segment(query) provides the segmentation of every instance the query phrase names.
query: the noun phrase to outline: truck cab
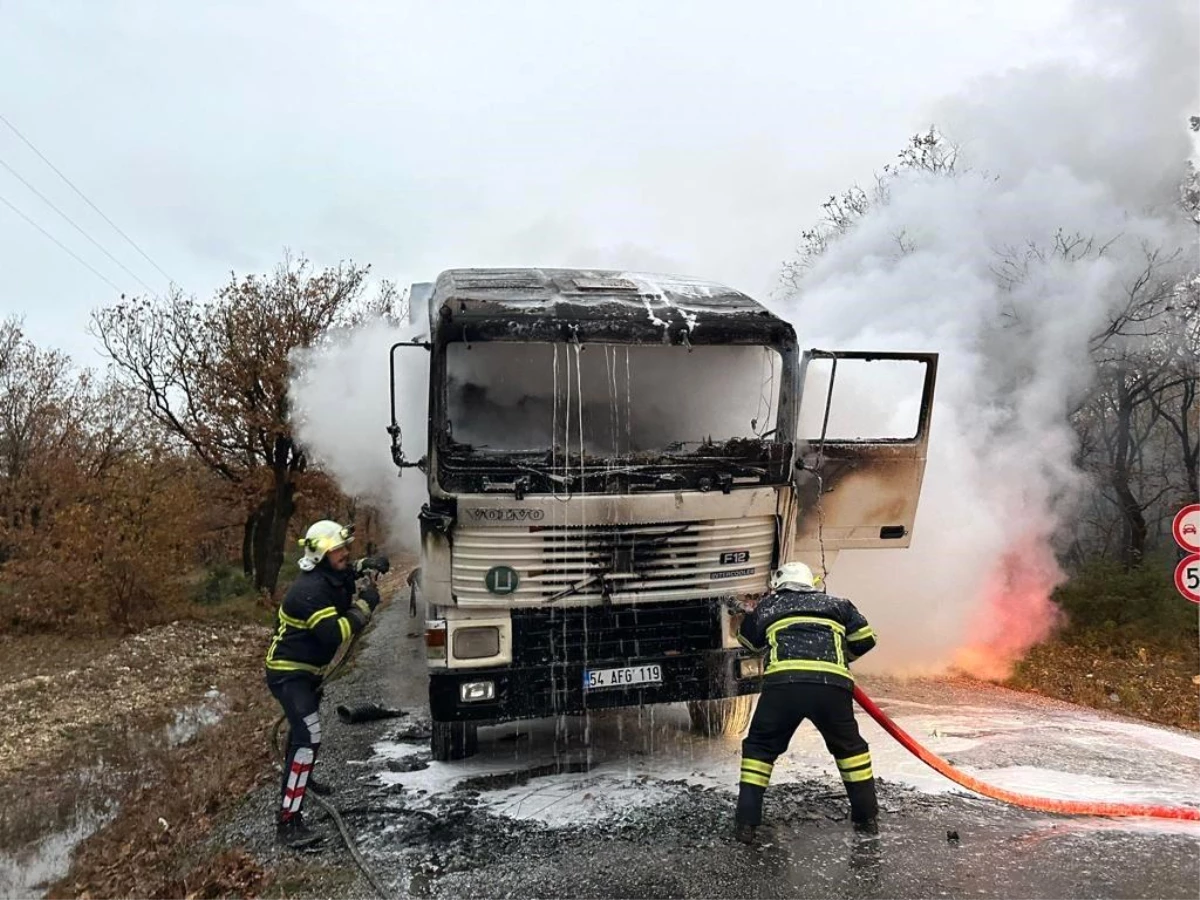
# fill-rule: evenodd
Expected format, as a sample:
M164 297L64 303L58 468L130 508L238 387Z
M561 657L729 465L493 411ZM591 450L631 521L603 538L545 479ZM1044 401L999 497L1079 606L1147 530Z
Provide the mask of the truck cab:
M415 313L428 328L421 339L393 347L392 457L400 467L420 469L429 497L421 512L420 598L423 602L435 759L455 759L473 754L479 725L625 706L687 701L695 727L711 733L744 729L761 678L762 660L738 646L736 600L763 595L772 569L785 560L802 559L824 575L841 549L908 546L923 472L936 364L934 354L801 352L793 327L746 295L719 284L682 277L599 270L535 269L455 269L411 293ZM830 431L835 386L850 384L850 420L863 385L847 381L847 369L863 363L906 364L919 369L912 434L838 437ZM420 459L406 457L395 411L395 354L425 351L429 362L428 431Z

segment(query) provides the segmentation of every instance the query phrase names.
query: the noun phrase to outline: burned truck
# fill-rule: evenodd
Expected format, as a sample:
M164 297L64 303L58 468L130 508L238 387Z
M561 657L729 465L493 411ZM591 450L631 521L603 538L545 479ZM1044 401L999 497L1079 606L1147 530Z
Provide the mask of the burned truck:
M793 326L748 296L718 284L681 277L595 270L461 269L443 272L433 285L415 285L410 298L423 335L392 347L392 456L399 467L419 469L428 483L428 502L422 507L419 594L423 606L435 759L458 759L475 753L479 726L616 707L685 702L695 727L710 734L744 730L761 680L763 660L738 646L736 600L763 594L773 566L798 558L825 577L840 552L909 545L923 475L937 362L935 354L801 351ZM423 455L406 456L396 414L396 356L428 353L428 434Z

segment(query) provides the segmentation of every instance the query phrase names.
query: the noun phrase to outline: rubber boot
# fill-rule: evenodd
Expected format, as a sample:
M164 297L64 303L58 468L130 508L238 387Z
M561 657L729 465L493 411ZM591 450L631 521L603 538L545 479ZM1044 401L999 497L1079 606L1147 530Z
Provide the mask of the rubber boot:
M875 836L879 834L877 819L874 817L860 821L853 822L854 831L858 834L868 836Z
M734 838L738 841L745 844L753 844L755 840L757 830L756 826L747 824L742 822L735 822Z
M291 849L302 849L313 846L324 840L324 835L308 827L303 819L302 814L298 813L285 820L278 823L276 837L277 841Z

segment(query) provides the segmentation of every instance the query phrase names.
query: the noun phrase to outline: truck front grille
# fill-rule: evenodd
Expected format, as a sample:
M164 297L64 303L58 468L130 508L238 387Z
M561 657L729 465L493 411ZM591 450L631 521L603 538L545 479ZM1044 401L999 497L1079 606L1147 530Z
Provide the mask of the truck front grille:
M775 546L776 518L770 515L735 519L610 526L538 526L458 527L452 535L452 592L461 606L540 606L570 588L594 578L563 599L563 603L593 602L603 597L614 603L673 601L764 592ZM488 589L488 573L496 567L509 567L517 573L517 589L509 594L495 594Z
M513 612L513 643L514 665L567 664L656 658L720 647L720 621L716 606L709 600L569 608L522 609Z

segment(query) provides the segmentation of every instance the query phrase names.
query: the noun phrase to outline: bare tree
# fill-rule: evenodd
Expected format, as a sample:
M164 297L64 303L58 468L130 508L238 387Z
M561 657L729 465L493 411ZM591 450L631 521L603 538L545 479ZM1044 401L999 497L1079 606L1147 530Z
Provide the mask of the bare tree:
M913 135L893 163L887 164L874 178L874 185L868 190L856 184L840 194L830 196L821 206L821 215L816 225L801 232L795 257L782 265L781 281L790 289L797 289L804 276L836 240L850 230L872 209L888 203L891 186L897 178L908 172L923 172L940 176L953 177L958 171L959 148L948 140L932 125L927 131ZM914 248L906 232L902 230L896 234L898 252L905 255Z
M91 328L126 383L143 395L149 413L210 469L242 492L245 499L242 549L243 567L259 590L274 591L281 566L289 522L294 512L297 482L309 461L293 435L288 389L291 351L311 345L326 329L349 322L360 312L369 268L349 263L315 272L308 260L287 258L269 277L235 277L207 304L177 291L162 300L134 299L95 313Z

